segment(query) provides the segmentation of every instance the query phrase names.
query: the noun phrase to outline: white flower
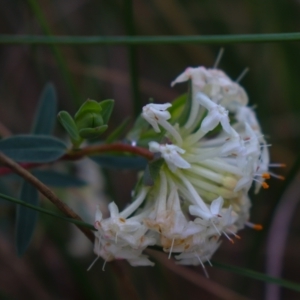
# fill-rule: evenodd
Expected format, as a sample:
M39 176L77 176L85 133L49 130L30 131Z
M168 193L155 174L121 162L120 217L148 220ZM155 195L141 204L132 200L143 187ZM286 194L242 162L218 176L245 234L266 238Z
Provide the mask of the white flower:
M152 103L147 105L143 108L143 112L142 115L150 124L156 132L160 132L160 129L158 125L159 123L162 127L165 122L165 121L171 118L171 116L167 109L172 106L170 103L162 104L152 104Z
M149 124L153 127L154 131L159 132L160 132L160 128L159 128L158 124L162 126L170 135L174 137L174 138L178 144L181 144L182 140L181 136L180 135L174 127L168 122L167 121L171 116L167 109L172 106L169 102L165 104L149 104L143 107L143 111L142 115L145 120L149 122Z
M190 164L179 155L185 153L185 150L184 150L179 147L175 145L168 145L170 144L161 145L156 142L153 141L149 143L149 150L152 152L159 152L165 160L169 167L171 171L175 172L177 168L180 168L185 169L190 168Z
M195 205L190 205L189 207L189 211L191 215L197 216L204 219L204 220L208 220L212 221L213 219L221 217L220 212L221 214L221 211L224 201L222 197L219 197L213 201L212 202L209 209L209 212L205 211L202 210L202 209Z
M232 130L232 129L229 122L228 111L223 107L217 104L210 100L208 96L207 96L203 93L199 92L196 97L197 101L209 111L207 115L204 119L201 124L201 130L206 133L207 132L212 130L220 123L225 131L229 134L231 134Z

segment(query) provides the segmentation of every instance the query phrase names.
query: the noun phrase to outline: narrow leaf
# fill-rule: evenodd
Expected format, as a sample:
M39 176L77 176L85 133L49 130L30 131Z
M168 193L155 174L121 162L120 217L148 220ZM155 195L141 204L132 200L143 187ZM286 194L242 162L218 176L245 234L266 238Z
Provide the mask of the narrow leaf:
M31 173L36 177L42 182L47 185L60 188L75 187L81 187L86 185L87 183L86 182L71 175L59 172L47 170L36 170Z
M274 277L261 273L251 270L238 267L231 265L225 265L225 264L213 261L213 266L244 276L258 280L276 284L286 288L300 292L300 284L298 283L291 282L283 279Z
M57 104L57 96L55 88L53 84L48 83L44 88L40 97L39 103L35 118L31 132L34 134L38 134L51 135L53 131L55 124L56 120Z
M28 247L32 237L37 221L37 212L29 208L23 206L17 205L16 224L16 246L18 255L21 256L24 254ZM35 187L28 183L29 182L24 181L22 185L20 196L21 200L35 206L39 205L38 204L38 192Z
M56 138L48 136L24 135L18 135L1 140L0 141L0 151L14 160L20 162L34 162L38 163L55 161L61 157L65 153L67 149L65 144L60 140Z
M76 146L79 146L82 141L82 139L79 135L77 127L74 120L68 112L64 111L60 111L57 116L59 121L64 128L67 132L71 139L73 144Z
M107 124L109 120L114 107L114 100L110 99L106 99L108 100L104 100L99 103L102 109L101 116L102 114L104 124Z
M60 219L67 221L67 222L86 227L92 230L96 231L96 230L93 225L77 220L70 218L65 217L60 215L58 215L49 210L33 205L21 200L8 196L4 194L0 193L0 198L7 200L14 203L19 204L25 207L27 207L33 210L44 213L48 215L53 216Z
M127 156L106 155L102 155L100 156L90 156L89 158L96 162L98 164L102 167L112 169L129 169L140 170L145 168L147 164L147 160L141 157Z

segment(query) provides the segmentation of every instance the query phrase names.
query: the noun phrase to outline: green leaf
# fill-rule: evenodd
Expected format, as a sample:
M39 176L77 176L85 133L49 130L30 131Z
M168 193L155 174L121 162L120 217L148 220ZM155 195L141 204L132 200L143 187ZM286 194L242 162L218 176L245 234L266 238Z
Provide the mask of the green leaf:
M213 261L212 263L215 267L223 269L240 275L259 280L267 282L276 284L286 288L300 292L300 284L291 282L280 278L277 278L264 274L251 270L234 266L232 265L225 265L225 264Z
M77 112L74 117L75 122L78 129L93 128L98 127L104 124L101 111L102 111L102 108L99 103L94 100L89 99L85 102L84 102Z
M7 200L14 203L19 204L23 206L27 207L33 210L44 213L48 215L53 216L60 219L64 220L71 223L76 224L81 226L86 227L92 230L96 231L96 230L93 225L77 220L70 218L65 217L60 215L58 215L49 210L33 205L21 200L8 196L4 194L0 193L0 198Z
M129 156L103 155L99 155L101 156L90 156L89 158L96 162L98 164L102 167L112 169L128 169L141 170L145 168L147 164L147 160L141 157Z
M111 134L107 137L106 142L108 144L113 142L120 138L129 123L130 119L128 116Z
M107 130L108 126L107 125L103 125L98 127L92 128L86 128L79 130L79 134L82 138L91 139L97 138L100 137L103 132Z
M110 99L108 99L100 102L99 105L101 106L102 110L102 115L104 124L107 124L109 120L113 110L114 106L114 100Z
M76 125L74 120L70 114L68 112L64 111L60 111L57 116L59 121L64 128L67 132L70 137L73 144L73 145L78 147L81 143L83 141L78 132L77 125Z
M152 161L147 164L143 177L143 184L147 186L153 186L155 181L164 162L164 161L165 160L160 157L155 157Z
M52 83L48 83L44 88L40 97L39 104L31 132L38 135L42 134L47 135L51 135L53 131L55 124L56 120L57 102L57 97L56 93L55 88Z
M17 253L20 257L24 254L28 247L35 229L37 221L37 212L27 207L22 206L18 205L17 207L16 220L16 243ZM23 180L23 182L20 195L20 199L25 202L32 205L37 206L38 204L38 198L39 198L37 189L29 183Z
M75 120L79 119L84 115L87 113L94 113L98 114L101 113L102 109L102 108L97 101L91 99L87 99L81 106L78 110L74 117Z
M31 173L36 177L42 182L47 185L60 188L75 187L81 187L86 185L87 183L86 182L71 175L49 170L36 170Z
M1 140L0 141L0 151L12 159L19 162L29 162L42 163L54 161L58 159L65 154L67 148L65 144L60 140L56 138L48 136L24 135L17 135Z

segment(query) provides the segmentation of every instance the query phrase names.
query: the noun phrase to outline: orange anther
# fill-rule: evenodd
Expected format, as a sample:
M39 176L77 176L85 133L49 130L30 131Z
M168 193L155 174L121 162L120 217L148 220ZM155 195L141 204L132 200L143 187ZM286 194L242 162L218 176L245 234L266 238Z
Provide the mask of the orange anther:
M261 184L264 189L268 189L269 187L269 186L266 182L262 182Z
M254 224L253 227L254 230L258 230L259 231L263 229L263 226L260 224Z
M262 176L262 178L266 179L270 179L270 174L268 173L264 173L260 176Z

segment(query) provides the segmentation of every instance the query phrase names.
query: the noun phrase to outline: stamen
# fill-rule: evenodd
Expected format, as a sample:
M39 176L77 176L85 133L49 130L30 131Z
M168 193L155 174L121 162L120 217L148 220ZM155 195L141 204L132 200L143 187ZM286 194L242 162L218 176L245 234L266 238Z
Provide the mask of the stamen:
M218 66L222 58L224 52L224 48L222 48L220 49L215 62L213 66L213 69L216 69Z
M271 144L264 144L259 146L261 147L259 148L271 147L273 145Z
M225 229L235 236L236 237L234 238L241 239L241 237L232 231L228 229Z
M247 69L246 67L238 77L236 80L236 83L239 83L244 77L248 72L249 70L248 66Z
M261 185L264 189L268 189L269 187L269 185L265 182L263 182L257 179L253 178L253 181L258 182L260 185L261 183Z
M208 258L207 261L212 268L213 266L210 260Z
M172 241L171 247L169 253L168 259L172 258L171 257L172 252L174 244L174 239L176 238L173 238Z
M94 258L94 260L88 268L87 271L89 271L97 261L100 257L101 256L97 256L95 260Z
M285 177L272 172L269 172L271 176L280 180L285 180Z
M219 235L220 237L221 235L221 233L220 232L214 223L212 219L211 222L214 227Z
M273 167L277 168L277 167L281 168L282 167L286 167L286 164L282 163L272 163L268 165L270 166L268 167Z
M199 256L195 251L194 253L195 255L198 259L203 269L204 273L207 278L209 278L208 272L207 271L202 261Z
M222 231L222 232L229 241L233 244L234 244L234 240L229 237L225 231Z
M107 262L105 259L102 269L102 271L105 271L105 267Z
M250 222L246 222L245 225L248 226L248 227L253 229L259 231L263 229L263 226L260 224L255 224Z
M264 173L260 176L265 179L270 179L270 174L268 173Z

